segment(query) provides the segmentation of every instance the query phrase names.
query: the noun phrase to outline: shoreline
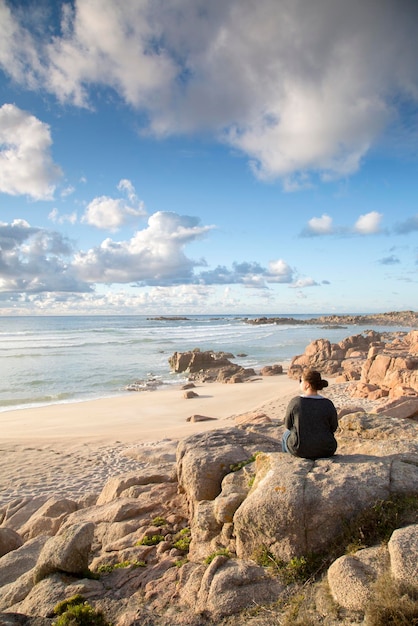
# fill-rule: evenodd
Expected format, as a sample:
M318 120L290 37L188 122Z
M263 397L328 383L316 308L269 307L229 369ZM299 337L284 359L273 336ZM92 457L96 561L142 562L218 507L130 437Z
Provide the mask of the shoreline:
M0 413L1 441L49 441L59 439L109 441L148 441L161 438L162 433L183 436L196 431L215 427L222 420L254 410L264 403L293 392L297 393L298 383L284 375L267 377L256 376L243 383L229 384L212 382L196 384L194 390L198 397L185 400L181 385L156 389L151 391L131 392L118 396L5 411ZM196 414L214 418L218 421L191 423L186 421L189 416Z

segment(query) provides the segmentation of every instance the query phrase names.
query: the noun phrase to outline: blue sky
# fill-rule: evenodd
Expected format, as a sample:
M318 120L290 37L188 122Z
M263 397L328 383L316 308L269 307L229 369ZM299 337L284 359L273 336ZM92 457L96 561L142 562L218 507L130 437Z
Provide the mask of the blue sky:
M53 0L0 1L0 314L184 314L217 313L258 314L392 311L417 308L418 220L418 3L414 0L199 0L81 0L66 3Z

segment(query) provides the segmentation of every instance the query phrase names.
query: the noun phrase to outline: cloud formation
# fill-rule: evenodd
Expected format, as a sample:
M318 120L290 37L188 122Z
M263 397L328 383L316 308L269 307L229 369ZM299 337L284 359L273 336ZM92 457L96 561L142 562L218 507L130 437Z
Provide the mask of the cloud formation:
M267 268L256 262L233 262L231 269L221 265L212 270L201 270L207 265L204 259L193 260L185 254L185 247L207 235L215 227L200 225L198 218L167 212L157 212L149 217L147 227L136 232L131 239L117 242L108 237L100 245L86 251L75 250L66 237L56 232L31 226L25 220L15 220L12 224L0 223L0 291L11 296L21 294L36 294L56 292L56 301L60 301L59 292L88 293L100 285L125 284L142 287L147 286L164 289L175 286L184 290L189 286L197 286L200 293L207 287L219 285L240 285L247 288L267 290L269 285L284 284L301 289L319 284L311 278L302 278L282 259L271 261ZM197 298L198 291L194 290L193 295Z
M412 232L418 231L418 214L417 214L406 220L395 225L394 231L399 234L408 234Z
M332 217L324 213L321 217L314 217L309 220L307 225L300 234L301 237L355 235L371 235L383 233L380 226L383 216L384 215L376 211L372 211L366 214L360 215L352 227L344 226L334 226Z
M4 104L0 109L0 192L12 195L27 195L36 200L51 199L55 190L55 186L62 174L60 167L53 162L50 151L52 143L49 127L32 115L11 104Z
M81 221L97 228L114 232L118 230L123 225L137 220L147 215L144 207L144 203L137 198L134 187L129 180L124 179L119 182L118 187L120 191L125 192L128 197L129 203L120 198L112 198L107 196L103 196L95 198L89 203Z
M72 271L69 261L73 251L68 241L59 233L32 227L24 220L16 220L10 224L0 223L0 292L23 292L28 293L53 292L83 292L91 290L88 284L77 279Z
M117 242L109 238L103 241L101 245L86 252L76 253L74 267L81 279L91 283L121 283L160 284L160 285L192 282L194 266L205 264L203 261L193 261L184 255L184 246L206 235L213 227L200 225L198 218L182 216L169 212L158 212L149 217L147 228L136 232L130 240Z
M372 211L359 217L354 226L354 231L360 234L364 235L371 234L375 234L380 232L380 225L383 215L376 211Z
M121 2L114 0L80 0L61 4L61 22L53 32L43 30L41 19L30 32L21 19L18 4L0 0L0 64L15 81L30 88L43 87L63 103L81 107L94 107L96 88L114 90L125 103L147 116L150 132L160 136L205 130L213 133L219 140L237 148L249 158L254 172L260 179L283 178L288 189L307 184L312 173L326 180L349 175L356 171L370 148L389 125L395 122L402 101L416 103L418 96L418 42L415 25L418 21L418 6L415 0L386 0L383 10L378 0L312 0L308 2L281 0L232 0L228 2L199 0L174 0L163 7L159 1ZM37 12L25 7L25 19L28 24L37 18ZM392 96L396 90L401 96L396 102Z
M382 258L379 261L380 264L385 265L390 265L399 264L400 262L399 258L392 254L392 255Z

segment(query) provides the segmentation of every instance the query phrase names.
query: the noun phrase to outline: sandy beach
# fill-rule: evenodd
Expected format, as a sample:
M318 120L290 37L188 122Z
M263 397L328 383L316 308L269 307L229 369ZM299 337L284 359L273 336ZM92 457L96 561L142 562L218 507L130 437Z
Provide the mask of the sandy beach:
M117 397L84 402L55 405L0 413L1 435L0 506L16 498L31 496L60 494L79 499L90 493L98 493L109 477L133 470L141 463L172 460L178 440L194 433L234 425L234 417L259 409L272 419L283 419L288 400L298 393L298 383L284 375L270 377L257 377L241 384L224 384L218 383L198 384L194 390L199 396L187 400L181 387L165 388L147 392L133 392ZM192 423L186 420L193 415L201 415L214 419Z

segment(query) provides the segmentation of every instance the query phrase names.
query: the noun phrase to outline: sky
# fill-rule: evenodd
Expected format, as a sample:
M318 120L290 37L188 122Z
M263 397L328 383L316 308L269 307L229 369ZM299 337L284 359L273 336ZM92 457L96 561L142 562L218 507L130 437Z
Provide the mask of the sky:
M0 315L142 314L147 315L356 313L417 310L418 221L418 0L147 0L0 0Z

